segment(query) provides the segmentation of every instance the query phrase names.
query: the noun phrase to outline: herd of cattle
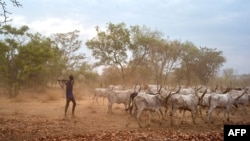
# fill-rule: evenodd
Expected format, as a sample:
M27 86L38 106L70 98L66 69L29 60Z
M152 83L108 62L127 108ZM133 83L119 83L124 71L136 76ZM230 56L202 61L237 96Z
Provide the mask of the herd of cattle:
M149 127L151 116L151 112L156 112L160 119L160 125L167 114L168 110L171 117L171 125L173 125L173 116L177 109L184 113L180 122L183 122L183 118L186 110L190 111L192 116L192 120L194 124L196 123L195 118L199 113L202 118L202 109L206 108L206 118L204 119L206 123L214 123L211 119L212 112L217 109L224 109L224 117L229 122L229 115L233 107L237 107L241 104L244 109L244 111L247 115L247 107L249 103L250 99L250 95L247 88L236 89L228 88L224 90L213 89L205 87L197 87L183 88L181 87L172 89L162 88L156 85L148 85L146 89L141 89L141 87L137 85L130 89L125 89L120 85L111 85L106 88L95 88L95 92L92 100L92 104L96 101L98 104L98 97L103 97L103 105L104 103L104 98L108 98L108 113L113 113L112 109L112 105L116 103L125 105L125 110L131 114L130 118L134 116L136 117L139 127L142 127L141 122L141 115L143 111L147 111L149 116L148 125ZM126 124L129 125L129 122Z

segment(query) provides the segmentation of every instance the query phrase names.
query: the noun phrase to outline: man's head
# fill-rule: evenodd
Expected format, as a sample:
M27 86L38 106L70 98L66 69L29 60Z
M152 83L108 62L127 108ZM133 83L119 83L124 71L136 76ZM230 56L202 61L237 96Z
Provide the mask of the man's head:
M69 75L69 79L72 80L74 79L72 75Z

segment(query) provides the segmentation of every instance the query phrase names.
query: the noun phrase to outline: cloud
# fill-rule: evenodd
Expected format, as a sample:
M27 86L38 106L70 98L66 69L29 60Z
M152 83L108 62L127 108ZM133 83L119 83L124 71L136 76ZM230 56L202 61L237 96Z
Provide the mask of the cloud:
M66 33L71 32L75 30L79 30L80 31L79 40L83 41L82 42L82 47L80 50L87 55L88 58L91 58L91 53L84 45L87 40L93 38L96 34L96 32L94 26L89 25L85 25L81 22L73 19L68 18L66 19L54 17L49 17L36 19L31 21L27 21L29 20L23 16L15 16L14 19L15 21L13 22L14 26L20 27L21 26L26 25L30 28L30 32L36 33L36 32L40 33L45 36L50 36L57 33Z
M15 16L14 19L15 19L14 24L17 26L28 25L32 32L37 32L41 33L46 36L49 36L53 34L60 33L65 33L70 32L75 30L79 30L82 37L83 36L85 38L89 38L93 37L96 33L94 27L87 25L85 25L81 22L70 18L66 19L56 17L52 17L40 18L30 22L23 16Z
M52 18L54 17L50 18L47 18L39 19L29 24L30 27L35 30L39 32L44 33L47 35L50 35L56 33L64 33L69 32L75 30L83 30L83 26L78 22L70 19L68 19Z

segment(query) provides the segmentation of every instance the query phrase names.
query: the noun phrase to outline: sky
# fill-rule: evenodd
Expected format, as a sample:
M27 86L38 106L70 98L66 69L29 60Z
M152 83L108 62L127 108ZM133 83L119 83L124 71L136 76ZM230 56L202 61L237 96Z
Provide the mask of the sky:
M14 20L10 23L17 26L28 25L31 31L42 33L47 36L57 33L66 33L76 30L80 30L80 40L82 40L82 52L86 54L89 60L92 60L91 51L85 46L85 42L96 35L95 25L105 29L109 22L116 24L123 22L129 27L131 25L145 25L153 29L161 31L165 36L171 40L178 40L182 42L188 41L193 43L198 47L206 47L216 49L223 52L226 61L220 69L233 69L236 74L250 74L250 46L250 0L18 0L22 4L22 8L13 7L10 3L8 9L12 14L9 16Z

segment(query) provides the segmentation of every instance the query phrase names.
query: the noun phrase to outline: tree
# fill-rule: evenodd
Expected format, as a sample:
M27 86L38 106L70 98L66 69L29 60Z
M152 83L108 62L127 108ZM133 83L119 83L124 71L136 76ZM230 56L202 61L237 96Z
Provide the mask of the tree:
M206 85L212 76L214 76L218 70L221 65L225 62L225 58L222 55L222 51L217 51L216 49L212 49L205 47L201 47L203 48L200 48L198 56L194 63L195 67L195 69L194 70L199 79L201 83L202 84Z
M128 66L131 71L131 75L138 68L143 72L141 73L137 73L137 75L143 74L142 75L146 74L150 73L151 78L155 81L152 83L156 83L160 85L165 85L167 82L168 76L171 71L175 68L179 59L179 55L181 51L181 47L179 42L177 41L169 41L163 38L163 34L159 31L150 29L149 27L135 25L137 26L131 26L130 30L131 36L130 35L131 41L131 46L129 46L129 48L132 53L132 58ZM146 69L148 73L145 72ZM145 69L142 68L147 68Z
M86 55L82 53L78 53L79 49L81 48L82 42L82 41L78 39L79 37L79 31L77 30L74 31L66 33L59 33L55 34L52 36L52 40L54 41L57 51L61 56L62 57L60 61L62 61L61 65L62 64L65 64L64 68L62 68L61 72L65 74L72 73L75 71L79 70L83 63L84 63L85 56Z
M5 38L1 42L1 48L3 47L1 54L1 64L0 68L1 76L3 82L7 87L10 97L13 97L17 95L20 87L22 85L30 80L34 83L40 81L35 78L38 78L38 73L44 72L47 67L46 66L50 60L53 55L50 46L51 42L46 39L42 38L40 34L33 35L28 33L29 28L27 26L23 26L19 28L12 27L9 25L4 25L0 30L0 34ZM41 77L44 78L44 76Z
M213 76L215 76L218 70L222 65L225 61L225 59L222 55L222 51L217 51L216 49L212 49L205 47L197 48L193 43L189 42L186 42L182 44L181 63L181 64L180 68L174 72L179 75L181 74L183 76L178 76L178 79L183 78L185 78L186 82L186 86L188 86L192 83L197 83L197 80L202 84L206 85Z
M29 37L29 42L23 46L19 48L17 58L17 65L19 69L19 78L23 84L22 85L30 86L34 87L39 86L46 86L49 80L49 74L51 70L50 64L52 63L52 60L55 55L54 51L52 48L52 43L50 39L42 36L41 34L37 33L35 34L30 34L26 35Z
M162 33L156 30L152 30L152 29L146 26L140 26L136 25L134 26L130 26L130 38L131 44L128 48L132 55L127 67L128 67L128 74L132 77L130 78L134 78L138 79L132 83L139 83L144 82L142 83L147 83L151 82L155 75L151 75L145 76L147 74L154 74L154 73L148 61L150 57L150 52L155 45L162 36Z
M236 77L235 70L232 68L226 68L228 69L223 69L223 76L222 76L224 80L224 83L228 84L227 85L227 87L231 87L232 89L233 85L233 81L234 83L236 81Z
M123 83L121 78L120 75L121 77L120 73L116 67L106 67L108 68L104 68L101 76L101 82L98 82L104 87L108 87L106 86L110 84L114 85L117 85Z
M146 65L145 58L149 57L150 50L154 47L151 47L162 37L162 33L156 30L152 30L148 27L144 26L140 26L136 25L137 26L131 26L130 29L130 34L131 44L129 47L130 52L131 50L132 56L130 63L129 61L129 66L131 70L131 73L133 73L138 66L144 66Z
M27 26L23 26L19 28L21 29L14 28L9 25L6 25L0 28L0 34L4 36L5 38L1 43L4 52L1 53L1 66L0 68L2 73L1 74L3 79L2 80L7 83L7 87L10 97L14 96L17 94L19 86L18 73L19 69L18 71L17 57L19 48L23 45L25 40L22 40L25 38L25 34L26 34L29 28Z
M3 19L0 23L0 27L3 23L6 23L12 20L13 19L10 19L8 15L12 13L7 10L7 5L5 1L0 0L0 4L2 8L3 12L4 13L0 14L0 16L3 16ZM21 3L19 1L15 0L10 0L10 1L13 5L15 7L22 7Z
M97 36L91 39L86 42L87 47L91 50L93 55L97 61L96 66L103 65L113 66L117 68L120 74L124 84L125 82L125 71L124 69L127 63L127 56L128 58L127 51L128 46L129 48L130 42L130 36L129 31L124 23L114 24L109 22L106 31L101 31L98 26L96 28Z
M153 48L151 48L149 61L150 65L153 70L157 84L164 86L166 84L168 80L168 76L173 70L175 68L178 66L178 62L180 58L181 49L180 42L176 41L167 41L163 39L159 39L157 43Z
M88 85L92 85L93 84L97 81L98 75L98 73L93 71L93 66L89 64L86 62L84 62L80 68L78 72L77 76L79 76L78 78L79 82L83 82Z
M186 42L182 44L181 63L181 68L177 70L179 75L184 75L183 77L185 78L186 82L186 86L190 86L192 78L195 78L191 76L194 76L195 67L194 66L196 62L194 61L198 59L197 56L198 58L199 49L192 43L190 42Z
M243 87L249 87L250 85L250 74L243 74L239 76L239 77L241 84L240 86Z

